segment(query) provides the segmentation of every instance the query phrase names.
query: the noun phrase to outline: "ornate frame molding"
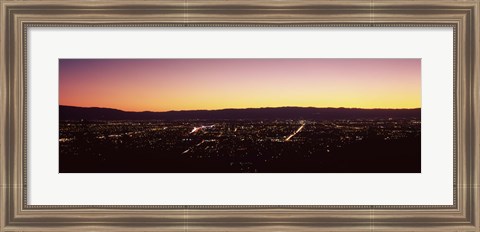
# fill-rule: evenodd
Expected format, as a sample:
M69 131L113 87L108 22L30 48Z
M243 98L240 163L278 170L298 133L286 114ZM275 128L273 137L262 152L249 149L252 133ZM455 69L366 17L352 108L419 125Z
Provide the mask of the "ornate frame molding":
M479 189L480 167L479 85L480 51L479 0L425 0L411 1L405 0L311 1L305 0L295 1L243 0L223 1L203 0L190 2L183 0L153 1L147 0L120 0L116 1L102 0L89 1L31 0L22 1L10 0L0 0L0 100L2 109L0 113L0 231L44 231L57 230L78 231L89 230L116 231L199 230L210 231L289 230L294 231L343 230L347 231L370 230L385 230L480 231L480 193ZM291 27L318 26L342 27L349 26L367 27L406 26L450 26L454 28L455 64L455 126L456 130L454 200L455 204L451 206L210 206L27 206L26 183L26 80L27 29L34 26L103 27L107 26L136 27L162 26L197 27L287 26Z

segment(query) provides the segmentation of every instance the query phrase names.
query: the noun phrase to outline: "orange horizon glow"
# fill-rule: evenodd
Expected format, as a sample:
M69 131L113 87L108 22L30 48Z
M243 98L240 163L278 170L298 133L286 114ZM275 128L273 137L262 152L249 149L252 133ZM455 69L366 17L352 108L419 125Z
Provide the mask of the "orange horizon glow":
M318 107L375 109L379 108L398 109L421 108L421 59L415 59L60 59L59 64L59 105L112 108L127 111L154 111L159 112L177 110L207 110L241 108L258 108L291 106L298 107Z

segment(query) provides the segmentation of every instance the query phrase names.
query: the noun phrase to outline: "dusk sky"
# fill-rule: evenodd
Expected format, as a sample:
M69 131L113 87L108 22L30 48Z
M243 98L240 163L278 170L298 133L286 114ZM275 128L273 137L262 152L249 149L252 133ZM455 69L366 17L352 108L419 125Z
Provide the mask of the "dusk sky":
M88 107L104 107L130 111L158 111L239 108L279 107L284 106L319 107L376 108L421 108L421 59L416 59L59 59L60 105Z

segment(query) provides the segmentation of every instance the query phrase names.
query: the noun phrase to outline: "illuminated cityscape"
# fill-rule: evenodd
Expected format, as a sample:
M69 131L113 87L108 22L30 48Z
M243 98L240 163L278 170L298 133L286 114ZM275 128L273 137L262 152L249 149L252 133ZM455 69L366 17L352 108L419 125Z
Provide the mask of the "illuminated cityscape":
M61 173L421 173L421 59L417 58L174 58L136 59L66 59L59 59L59 169Z
M169 173L212 173L247 172L274 173L283 172L296 173L351 172L420 172L420 121L416 119L387 119L377 120L333 120L321 121L299 120L257 120L253 121L243 120L220 120L212 121L196 120L174 121L60 121L60 172L146 172Z

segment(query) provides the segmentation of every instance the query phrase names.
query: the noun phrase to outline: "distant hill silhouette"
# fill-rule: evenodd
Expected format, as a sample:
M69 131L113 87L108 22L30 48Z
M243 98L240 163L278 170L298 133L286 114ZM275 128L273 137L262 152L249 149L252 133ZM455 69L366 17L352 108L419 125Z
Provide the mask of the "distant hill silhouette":
M189 119L210 120L237 120L241 119L248 120L273 120L277 119L281 120L290 119L295 120L299 119L312 120L359 119L400 118L421 118L421 108L409 109L369 109L347 108L325 108L303 107L254 108L240 109L204 110L173 111L163 112L130 112L114 109L107 108L89 107L60 106L59 116L61 120L162 120L185 120Z

